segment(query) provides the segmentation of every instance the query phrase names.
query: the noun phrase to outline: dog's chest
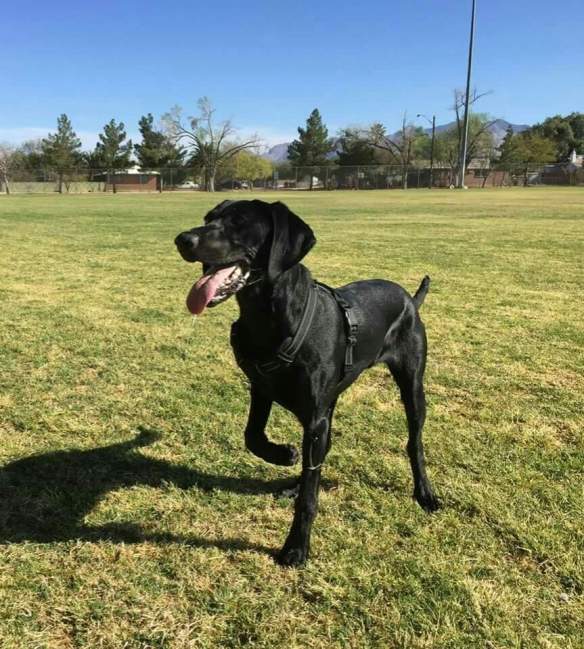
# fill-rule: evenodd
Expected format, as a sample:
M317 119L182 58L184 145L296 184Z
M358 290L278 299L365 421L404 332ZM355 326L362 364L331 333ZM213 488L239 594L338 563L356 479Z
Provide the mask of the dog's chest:
M306 390L310 391L307 369L300 363L293 363L288 366L281 366L274 370L267 372L262 369L266 361L271 358L271 354L258 352L255 347L251 346L245 338L245 334L238 332L237 323L233 324L231 334L231 343L237 364L254 386L271 399L292 412L296 412L307 400Z

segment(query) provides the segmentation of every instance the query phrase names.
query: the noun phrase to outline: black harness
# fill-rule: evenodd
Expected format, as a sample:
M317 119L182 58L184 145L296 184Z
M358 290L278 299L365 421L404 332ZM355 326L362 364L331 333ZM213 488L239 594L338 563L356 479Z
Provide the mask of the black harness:
M316 308L318 290L327 293L333 297L343 312L347 339L345 352L344 375L350 370L354 362L353 351L357 342L358 324L353 308L336 290L315 280L310 286L299 325L293 337L286 338L278 348L273 359L256 364L256 369L263 375L267 375L285 368L291 365L302 345L311 327Z
M358 323L353 307L334 289L322 283L315 281L316 286L322 290L329 293L335 300L343 312L345 320L345 327L347 339L345 355L345 374L349 371L353 364L353 351L357 343Z
M292 364L310 329L316 309L317 299L317 290L329 294L336 302L342 311L344 316L346 336L346 343L343 379L351 369L354 362L353 352L357 343L358 323L354 309L339 293L332 288L314 280L310 286L299 325L293 337L286 338L277 349L272 359L262 362L255 363L256 370L264 377L269 376L273 373L286 368ZM313 461L313 446L320 438L320 431L311 437L308 449L308 464L306 468L311 471L320 469L322 462L316 465ZM231 331L232 345L237 337L238 322L234 322Z

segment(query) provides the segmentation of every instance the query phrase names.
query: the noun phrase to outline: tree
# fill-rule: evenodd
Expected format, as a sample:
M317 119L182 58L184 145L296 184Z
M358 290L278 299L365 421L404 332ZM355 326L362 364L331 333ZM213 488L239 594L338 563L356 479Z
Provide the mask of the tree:
M16 148L11 145L5 145L4 150L8 149L12 152L9 158L9 172L12 177L16 172L21 180L30 180L45 179L42 170L45 160L42 151L42 139L36 140L29 140L24 142Z
M306 128L298 127L299 138L291 143L288 148L288 158L295 166L321 166L329 164L327 157L332 148L332 143L328 136L328 130L323 123L319 111L315 108L306 121ZM311 170L310 175L310 190L313 190L313 174Z
M546 163L554 160L557 152L555 143L550 139L543 137L528 130L518 134L513 134L512 130L508 130L504 140L499 149L501 155L499 159L499 165L506 169L520 168L522 171L525 185L528 184L530 165Z
M410 123L407 123L407 118L404 113L401 130L396 134L392 136L388 135L385 127L380 123L375 123L370 127L368 136L371 146L387 152L392 156L395 162L401 166L402 185L403 190L408 188L408 172L412 161L420 152L425 140L427 140L428 136L421 127L417 127Z
M258 155L253 154L248 151L239 151L236 155L232 156L226 164L221 168L221 176L227 180L234 180L247 181L251 188L254 180L269 178L273 172L273 166L272 162Z
M479 93L474 89L469 101L468 134L465 167L467 167L473 159L480 157L485 159L490 158L493 152L493 137L489 130L496 120L483 113L471 113L471 108L476 102L488 93ZM455 113L455 123L451 133L444 139L448 153L449 162L453 176L458 176L460 163L464 125L464 114L463 109L466 102L466 93L460 90L454 90L454 102L452 108ZM456 147L457 157L455 165L452 154L453 135L456 135Z
M464 121L462 111L465 101L465 94L455 89L453 108L455 115L455 120L453 125L444 131L437 133L435 141L435 160L445 163L450 167L450 184L455 184L459 171ZM487 114L469 112L467 149L465 162L467 168L473 159L482 159L489 164L494 152L493 136L489 129L496 120L491 119ZM468 106L474 105L485 93L478 94L474 91Z
M539 164L549 162L555 160L556 148L553 141L531 132L522 133L517 136L517 155L522 160L524 169L524 184L527 185L528 181L528 170L530 164Z
M215 191L215 178L218 170L232 157L241 151L256 148L260 142L256 136L245 141L228 144L228 140L236 131L229 120L214 124L214 118L215 110L207 96L198 100L199 115L188 119L188 126L184 125L182 117L182 109L175 107L162 118L168 136L174 144L182 141L186 142L192 153L190 161L193 165L200 168L204 177L204 184L205 190L211 192Z
M366 135L362 129L349 127L341 130L338 143L338 161L340 165L354 166L367 165L372 165L377 162L374 148L371 145Z
M15 161L15 150L10 144L0 144L0 191L3 187L6 194L10 194L9 177L10 173L13 168Z
M102 167L110 171L115 171L121 169L126 169L131 163L131 157L133 149L133 145L131 140L126 141L127 135L123 121L117 124L114 118L103 127L103 132L99 134L99 140L95 148L96 158L102 161Z
M579 153L584 153L584 113L574 112L564 117L559 115L547 118L542 123L534 125L529 131L534 134L553 141L556 148L556 156L555 158L558 162L567 161L572 151L575 150Z
M92 164L99 168L105 169L109 174L114 174L113 187L113 192L116 193L115 173L119 170L128 168L131 164L131 158L133 147L131 140L126 141L127 136L123 122L117 124L114 118L104 126L103 132L99 134L99 140L91 157Z
M146 116L142 116L139 122L139 128L142 138L142 142L134 146L139 165L142 170L160 169L166 167L173 167L175 168L183 166L186 150L182 147L176 146L166 134L161 130L154 129L154 118L150 112Z
M58 191L62 194L63 186L63 179L66 172L70 170L81 161L81 155L80 153L81 143L72 127L71 123L66 114L62 114L57 121L57 132L42 140L42 148L43 156L47 164L58 172Z
M501 143L498 148L499 157L498 161L500 165L505 165L513 161L515 154L515 141L513 128L510 124L506 131L506 133Z
M17 168L31 172L38 173L45 162L43 151L42 139L24 141L15 151L16 162Z

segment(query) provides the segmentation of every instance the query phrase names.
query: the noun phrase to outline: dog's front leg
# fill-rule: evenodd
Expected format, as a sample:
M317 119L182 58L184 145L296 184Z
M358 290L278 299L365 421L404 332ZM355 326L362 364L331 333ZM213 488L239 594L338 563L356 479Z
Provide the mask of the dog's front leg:
M248 421L245 431L245 440L246 446L252 453L268 462L278 465L289 466L294 465L298 459L298 451L293 445L285 444L275 444L266 437L265 429L272 405L272 401L252 385L250 395L251 400Z
M298 496L295 502L295 512L293 522L286 541L278 556L278 562L285 566L297 566L302 564L307 560L309 551L311 529L317 510L320 483L321 467L329 448L330 424L330 417L325 416L305 428L303 442L303 465Z

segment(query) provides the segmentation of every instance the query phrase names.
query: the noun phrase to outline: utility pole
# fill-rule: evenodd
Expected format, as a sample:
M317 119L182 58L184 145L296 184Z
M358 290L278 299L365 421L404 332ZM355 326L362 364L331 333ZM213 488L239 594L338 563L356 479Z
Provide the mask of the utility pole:
M434 158L435 138L435 134L436 118L434 114L431 121L432 127L431 147L430 158L430 168L429 189L433 189L433 178ZM422 114L417 114L417 118L422 117L430 123L429 119L426 115Z
M466 168L466 162L468 135L469 117L469 107L472 63L475 25L476 5L476 0L472 0L472 12L470 33L468 59L467 75L464 119L463 134L459 157L459 169L458 188L464 188L464 184Z
M430 172L429 189L433 189L433 179L434 157L435 135L436 118L433 114L432 123L432 130L431 149Z

